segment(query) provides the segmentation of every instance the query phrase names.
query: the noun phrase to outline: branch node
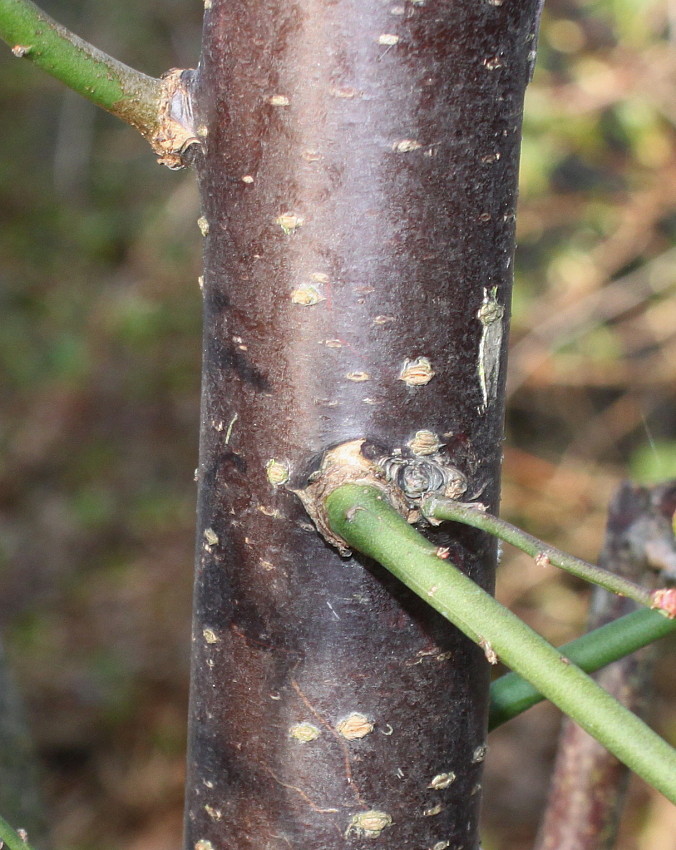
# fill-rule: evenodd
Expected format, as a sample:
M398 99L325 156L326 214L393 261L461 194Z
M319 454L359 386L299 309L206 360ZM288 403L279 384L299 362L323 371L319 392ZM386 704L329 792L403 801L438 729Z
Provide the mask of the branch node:
M188 148L196 144L201 145L203 140L198 137L194 122L193 101L190 84L194 71L190 69L172 69L162 75L160 97L158 108L158 120L156 129L149 141L158 158L158 162L173 170L182 169L186 164L184 156Z
M325 452L319 469L311 475L305 488L293 491L301 500L320 533L332 545L337 547L343 556L348 557L351 553L345 542L332 531L326 515L325 501L334 490L344 484L373 485L383 494L383 498L410 524L429 519L421 516L420 506L424 497L436 494L454 500L463 495L468 487L467 477L438 451L422 458L412 450L410 443L405 447L390 450L362 438L343 443ZM448 550L440 546L435 555L442 560L448 558ZM349 510L345 518L349 522L353 521L356 511L364 509L357 507ZM435 448L442 448L437 440Z
M345 541L331 530L326 512L325 502L330 493L343 484L351 484L375 486L395 509L404 516L408 516L408 506L399 488L387 480L385 474L374 461L366 457L362 450L368 442L364 438L343 443L325 453L318 471L310 477L310 481L304 489L293 491L301 500L307 512L321 535L345 557L349 557L352 553ZM352 521L354 513L346 519Z

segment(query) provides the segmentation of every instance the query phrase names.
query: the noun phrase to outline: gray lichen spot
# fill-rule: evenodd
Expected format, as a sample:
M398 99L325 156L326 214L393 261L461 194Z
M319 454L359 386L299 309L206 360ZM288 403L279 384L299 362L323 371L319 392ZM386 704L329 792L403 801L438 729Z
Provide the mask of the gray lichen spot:
M303 217L293 212L286 212L281 214L275 219L275 223L279 225L287 236L291 234L303 225L304 221Z
M409 386L425 386L430 382L436 373L433 369L429 358L422 356L413 359L407 359L404 363L399 374L398 378L403 381Z
M197 221L198 226L202 235L202 236L206 237L209 232L209 225L208 221L205 216L200 216Z
M247 184L251 184L254 182L254 178L251 174L247 174L241 177L241 179L243 183Z
M214 807L208 804L204 805L204 809L211 819L217 822L221 820L223 815L221 810Z
M304 306L312 306L326 300L317 287L312 284L302 284L291 292L291 299L292 303Z
M446 850L450 845L449 839L444 841L440 841L435 843L430 850Z
M308 743L315 740L320 737L321 731L315 726L307 721L291 725L288 733L290 737L302 743Z
M362 94L359 90L352 87L332 86L329 90L330 96L340 99L351 99L358 97Z
M264 505L259 505L257 508L260 512L266 516L273 518L280 518L281 514L279 510L275 508L269 508Z
M500 366L500 357L502 344L504 307L497 302L497 286L489 290L485 288L482 302L476 315L482 326L482 333L479 346L477 371L483 400L480 412L485 412L490 404L494 401L497 391Z
M423 146L419 141L412 139L403 139L396 142L391 146L393 150L398 153L408 153L419 149Z
M487 639L481 638L478 643L483 650L487 661L492 665L497 664L499 659L491 644Z
M377 810L369 810L369 811L358 813L352 817L345 833L345 837L348 838L354 834L356 837L378 838L383 830L392 824L392 819L390 815L385 812Z
M480 763L484 761L487 751L487 745L481 745L476 747L473 753L472 758L472 763Z
M441 803L439 803L423 811L423 816L430 817L435 816L439 814L443 811L444 807Z
M346 374L345 377L350 381L358 383L365 382L371 379L369 373L362 371L354 371Z
M194 850L214 850L213 843L205 839L201 839L196 842L194 846Z
M268 482L274 486L280 486L286 483L289 479L290 468L288 462L275 459L269 459L265 465Z
M399 36L392 34L387 33L379 35L378 40L378 44L385 46L391 46L395 45L400 41Z
M284 95L279 94L275 94L268 99L268 103L273 106L282 107L289 106L290 102L289 98Z
M427 787L436 790L442 790L450 786L456 780L456 774L452 772L447 772L438 774L434 777Z
M230 441L235 423L236 423L239 417L238 413L236 411L229 423L225 434L224 443L227 445Z
M435 454L441 449L443 445L436 434L429 430L418 430L408 443L409 447L414 454L420 456L427 456Z
M411 505L418 505L423 495L437 493L456 500L467 490L467 479L456 467L445 465L433 456L429 458L419 457L408 459L395 454L389 457L381 458L377 464L384 472L387 480L396 485L403 493Z
M349 740L361 739L372 732L374 728L373 722L364 714L357 712L353 712L339 722L336 727L337 731L345 738Z
M204 530L204 537L208 545L211 546L218 544L219 540L218 536L213 529L209 527Z
M214 644L219 643L221 639L220 639L215 631L209 627L205 627L202 632L204 638L207 644Z

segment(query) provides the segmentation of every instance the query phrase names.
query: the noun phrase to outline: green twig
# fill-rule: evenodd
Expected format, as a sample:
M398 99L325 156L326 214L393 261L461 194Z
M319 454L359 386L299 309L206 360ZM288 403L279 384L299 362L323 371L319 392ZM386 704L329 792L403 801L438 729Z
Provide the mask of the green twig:
M656 611L640 609L596 629L560 647L560 652L587 673L591 673L675 631L676 621ZM489 732L542 700L543 696L536 688L513 671L492 682L490 691Z
M487 532L525 552L544 565L549 563L615 594L629 598L649 608L654 607L651 593L644 588L625 578L563 552L514 526L476 507L462 504L450 499L431 497L424 500L421 511L426 518L459 522Z
M443 557L448 553L439 550L415 530L386 502L382 491L372 486L346 484L338 487L326 497L324 504L331 529L351 547L378 561L413 591L482 647L490 660L496 654L646 781L676 804L676 751L635 716L599 687L591 678Z
M15 56L24 57L91 101L132 125L149 140L156 134L158 125L158 105L162 91L162 82L129 67L92 46L56 22L29 0L0 0L0 37L9 44Z
M33 850L27 841L22 838L20 834L16 831L0 816L0 847L8 848L8 850Z

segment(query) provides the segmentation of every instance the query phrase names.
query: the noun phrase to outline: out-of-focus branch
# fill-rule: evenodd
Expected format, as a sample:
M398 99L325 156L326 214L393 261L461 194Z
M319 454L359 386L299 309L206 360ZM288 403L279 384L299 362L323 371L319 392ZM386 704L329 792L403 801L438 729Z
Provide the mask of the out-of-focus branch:
M629 772L620 762L578 726L566 720L562 730L548 804L534 850L611 850L615 845L616 831ZM670 573L676 556L676 547L671 521L676 505L676 481L650 489L623 484L610 505L605 544L599 560L602 565L634 580L641 580L647 585L654 584L657 577L655 569L661 567ZM601 686L634 712L644 708L654 654L650 647L610 665L594 677ZM594 593L588 627L593 630L627 613L634 607L631 601L598 590Z

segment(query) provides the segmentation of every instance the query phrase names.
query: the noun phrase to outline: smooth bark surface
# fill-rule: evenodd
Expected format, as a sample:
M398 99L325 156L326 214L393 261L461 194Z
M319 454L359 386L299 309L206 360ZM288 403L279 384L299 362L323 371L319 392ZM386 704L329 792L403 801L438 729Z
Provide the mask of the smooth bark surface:
M326 447L363 437L392 454L424 431L436 435L447 458L468 477L468 495L497 508L503 413L504 351L510 285L522 102L533 57L536 0L500 4L473 0L419 3L213 0L206 14L203 58L195 81L198 134L208 133L198 169L203 199L205 332L186 848L336 848L341 847L476 848L489 667L482 652L382 570L365 559L344 560L320 538L291 489L303 486ZM429 532L437 544L449 546L452 560L486 588L492 589L496 547L481 531L461 528Z

